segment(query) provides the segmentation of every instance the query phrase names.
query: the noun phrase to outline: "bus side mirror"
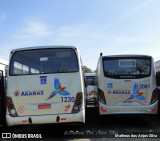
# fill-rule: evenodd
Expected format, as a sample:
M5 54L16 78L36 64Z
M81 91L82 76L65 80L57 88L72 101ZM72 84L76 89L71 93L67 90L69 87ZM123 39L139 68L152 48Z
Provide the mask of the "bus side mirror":
M160 86L160 73L156 73L156 78L157 86Z

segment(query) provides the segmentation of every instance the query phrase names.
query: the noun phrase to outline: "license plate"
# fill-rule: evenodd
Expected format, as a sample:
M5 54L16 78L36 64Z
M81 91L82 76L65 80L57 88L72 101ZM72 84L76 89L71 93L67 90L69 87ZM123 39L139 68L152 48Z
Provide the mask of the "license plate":
M51 108L51 104L40 104L42 105L38 105L38 109L50 109Z

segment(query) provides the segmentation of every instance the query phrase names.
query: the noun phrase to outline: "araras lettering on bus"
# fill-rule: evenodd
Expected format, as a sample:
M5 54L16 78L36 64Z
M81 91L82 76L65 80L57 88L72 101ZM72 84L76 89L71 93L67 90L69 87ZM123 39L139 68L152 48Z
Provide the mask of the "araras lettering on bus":
M15 96L31 96L44 95L44 90L40 90L30 91L23 91L21 92L17 90L15 92Z
M131 94L131 91L129 90L112 90L114 91L108 90L108 94Z

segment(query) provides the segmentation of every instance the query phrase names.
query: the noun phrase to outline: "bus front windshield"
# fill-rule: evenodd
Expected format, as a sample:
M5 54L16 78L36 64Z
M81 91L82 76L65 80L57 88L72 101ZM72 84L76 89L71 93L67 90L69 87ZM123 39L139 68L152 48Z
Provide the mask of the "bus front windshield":
M151 58L149 57L116 57L104 57L103 60L104 76L111 78L129 78L142 78L150 76L151 72Z
M45 49L41 50L36 50L22 51L18 51L14 53L11 59L10 70L10 75L26 75L39 74L58 73L66 73L77 72L78 70L78 62L76 54L74 50L72 49Z

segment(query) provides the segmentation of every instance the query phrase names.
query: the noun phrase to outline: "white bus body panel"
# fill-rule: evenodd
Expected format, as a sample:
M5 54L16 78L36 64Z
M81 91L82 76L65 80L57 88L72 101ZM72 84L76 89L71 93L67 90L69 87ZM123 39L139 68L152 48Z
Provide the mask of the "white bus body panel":
M8 127L9 126L17 125L32 124L45 124L56 123L54 124L59 123L85 123L85 110L81 110L79 113L73 114L56 114L48 115L44 115L36 116L38 115L32 116L27 116L11 117L10 115L6 115L6 119ZM59 122L57 122L57 117L61 118L60 119ZM32 123L29 122L29 118L33 119L32 120Z
M157 114L157 110L155 110L155 107L159 106L158 105L158 101L152 104L153 105L139 106L133 106L129 105L123 106L107 106L104 104L100 102L99 105L99 113L100 115L111 114Z
M61 99L65 97L66 97L67 101L71 101L69 100L71 99L68 100L68 97L74 97L75 99L76 94L82 90L80 82L80 77L79 73L74 73L76 74L71 73L73 74L66 74L68 75L62 74L56 74L58 75L48 74L47 77L47 84L40 84L40 77L39 75L29 76L31 77L26 76L22 76L17 79L17 76L13 76L9 78L8 79L8 87L9 89L7 90L8 94L7 96L12 97L14 104L19 116L35 115L48 114L68 113L72 113L71 112L74 102L66 102L62 102L62 100L65 101L65 99ZM46 100L53 91L55 91L54 84L54 80L56 79L58 78L60 82L62 87L66 87L66 91L70 93L70 95L66 96L62 96L58 94L51 98L47 100ZM51 108L45 109L38 109L38 105L45 104L51 104ZM70 105L68 110L66 112L65 107L69 105ZM21 106L25 109L20 112L21 111L17 110L21 108ZM42 75L40 76L45 76L46 75ZM77 74L79 75L77 78ZM35 91L35 95L33 94Z

